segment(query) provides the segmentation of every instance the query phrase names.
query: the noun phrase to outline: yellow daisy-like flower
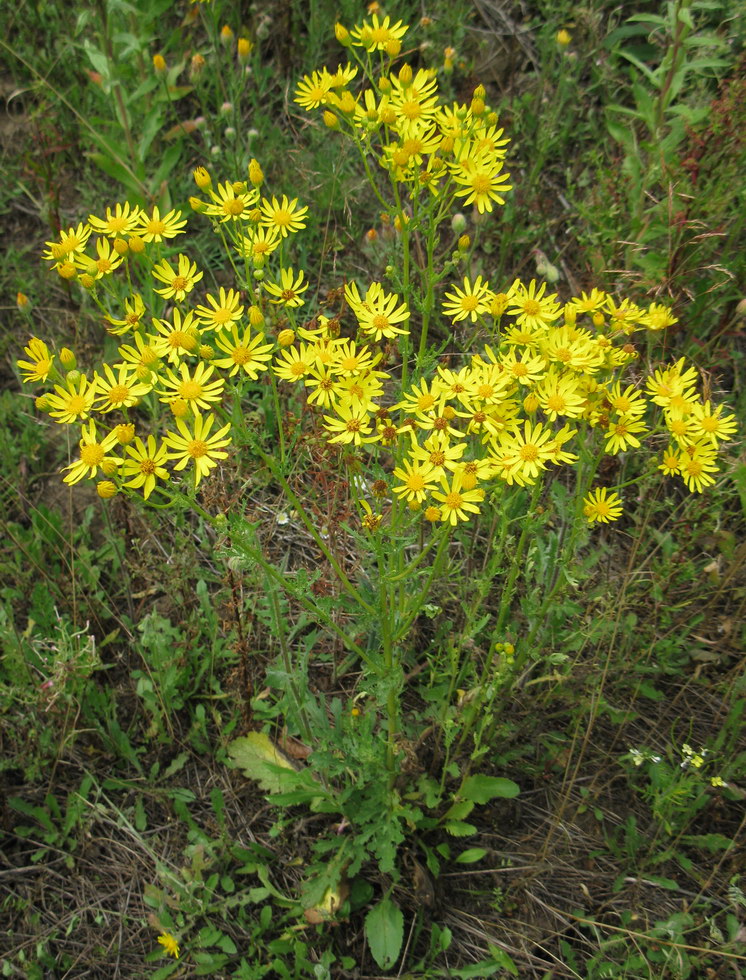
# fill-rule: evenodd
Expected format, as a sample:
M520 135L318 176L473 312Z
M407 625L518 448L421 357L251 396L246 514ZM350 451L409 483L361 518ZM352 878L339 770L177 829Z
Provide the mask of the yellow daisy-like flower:
M422 378L418 383L412 386L402 400L394 407L410 414L429 412L435 408L443 391L443 382L438 378L433 378L429 384L427 378Z
M738 430L738 426L734 415L722 416L723 406L714 407L709 400L703 404L696 402L692 405L693 425L695 436L711 443L715 448L719 441L729 441Z
M439 483L440 473L429 462L416 459L412 460L404 459L402 467L398 467L393 470L393 477L402 482L392 487L393 492L397 494L401 500L422 502L426 499L429 492Z
M350 43L355 46L363 47L366 51L387 51L387 46L393 41L401 41L408 30L408 26L399 21L392 25L388 14L380 21L377 13L373 13L370 21L363 21L361 25L356 25L349 31Z
M367 292L364 300L359 307L354 309L361 331L376 342L380 341L384 338L392 339L398 335L408 335L408 328L397 325L406 323L409 319L410 314L405 303L399 304L399 296L395 293L387 295L379 283L373 283ZM374 290L375 285L378 289Z
M132 206L127 202L123 205L117 202L114 211L107 206L105 219L99 218L92 214L88 218L88 224L96 232L111 238L117 238L132 233L140 222L143 213L139 207Z
M653 302L649 306L647 311L642 321L644 326L653 331L660 331L677 323L678 319L672 315L671 311L665 306Z
M67 382L66 388L55 384L54 393L45 395L46 409L51 417L64 424L70 424L87 418L93 408L94 400L97 392L96 381L89 382L85 375L81 375L77 380Z
M276 230L283 238L306 227L305 218L308 211L308 206L298 207L298 199L289 200L284 194L280 202L274 195L271 200L263 199L261 203L261 215L260 224L264 227Z
M364 372L372 371L382 356L380 352L372 353L366 344L359 349L353 340L338 341L333 348L334 359L330 366L335 374L349 377Z
M194 462L194 483L195 489L202 478L209 475L210 471L218 465L218 461L227 458L228 453L223 450L232 442L227 434L231 428L230 422L214 434L209 435L215 422L215 416L211 414L204 418L199 412L195 410L192 431L181 418L175 419L179 434L168 432L164 438L164 443L169 449L169 459L177 459L174 470L179 471Z
M151 390L152 384L141 382L131 373L131 368L120 366L116 375L108 363L103 365L104 376L96 373L94 377L97 388L97 394L95 406L98 411L105 413L136 405L141 398Z
M433 491L433 497L441 503L441 521L455 526L459 520L467 522L470 518L469 514L478 514L480 510L478 504L484 500L484 491L478 488L468 490L463 487L463 473L456 472L452 476L450 483L445 475L441 478L441 491Z
M125 316L121 319L117 319L108 314L106 315L105 319L111 326L107 327L107 331L111 334L119 336L127 333L140 327L145 311L145 305L140 295L136 294L125 300Z
M155 487L158 480L167 480L171 477L165 464L168 460L168 450L165 444L158 446L154 435L149 435L145 444L140 437L135 437L134 444L125 446L126 452L130 458L123 461L121 468L121 474L123 478L131 477L123 485L136 489L143 488L143 497L147 500Z
M277 249L283 239L277 227L255 227L250 229L248 234L241 237L236 249L243 258L247 258L255 262L265 260L267 256Z
M338 405L335 409L338 417L323 416L326 429L335 435L329 439L329 443L338 443L359 445L370 440L372 429L370 416L364 409L355 408L350 405Z
M474 373L470 367L464 366L457 372L438 364L437 371L442 383L442 390L441 399L446 400L455 399L463 405L467 403L476 395L477 381Z
M616 382L609 391L606 396L612 411L630 417L638 417L644 415L647 407L643 394L630 384L622 391L621 382Z
M546 467L546 462L552 459L552 431L539 423L533 424L529 421L525 421L523 431L519 429L505 437L501 444L503 452L503 460L510 462L503 464L508 468L510 475L519 474L523 481L533 483ZM509 473L504 472L499 475L505 479Z
M687 447L680 455L680 472L690 492L703 492L705 487L713 485L715 481L711 474L719 471L716 461L716 452L708 445L694 444Z
M532 385L542 379L546 370L546 362L541 356L532 354L530 350L525 351L519 356L514 348L501 355L499 362L510 377L522 385Z
M293 267L280 269L280 283L264 282L264 288L274 298L269 301L276 305L281 305L296 309L304 304L302 294L308 289L308 284L305 280L305 273L301 269L296 277Z
M219 368L228 369L229 377L241 372L245 373L251 380L256 380L260 372L267 371L272 355L273 343L264 343L265 335L260 332L253 335L250 327L241 332L235 323L230 329L218 334L215 339L215 345L228 356L214 359L212 363Z
M223 184L218 184L216 192L210 189L209 192L212 202L203 204L203 213L218 218L221 223L238 219L248 220L259 197L259 191L255 188L248 189L244 186L239 185L239 191L230 181Z
M94 478L100 468L106 476L112 475L120 465L121 461L118 456L108 455L109 451L119 444L118 437L116 431L112 431L99 440L94 420L90 420L87 427L84 423L81 430L80 451L79 459L64 468L69 471L62 481L69 485L73 485L85 477Z
M53 367L54 355L50 353L46 344L40 339L32 337L23 351L30 360L19 360L15 362L21 371L23 378L23 383L29 382L45 382Z
M84 252L92 230L87 224L80 223L75 227L71 227L66 231L62 232L58 241L44 243L49 247L41 256L46 260L58 264L64 259L69 256L73 257Z
M328 94L332 87L332 77L325 68L320 71L314 70L310 76L305 74L297 86L294 101L308 111L315 109L326 103Z
M584 513L590 525L595 522L606 523L617 520L623 512L620 497L614 492L609 493L608 488L603 487L592 490L584 500Z
M383 387L375 372L362 372L344 376L335 380L335 390L338 404L349 406L355 409L375 410L374 399L381 396L383 392Z
M625 451L630 447L638 448L642 443L636 436L647 431L645 424L642 420L633 416L620 415L617 420L610 421L605 435L606 443L606 452L613 454Z
M187 364L180 364L180 376L176 376L173 371L167 370L160 380L161 384L166 390L159 400L168 404L177 398L182 399L194 409L198 408L209 409L212 403L221 401L225 382L223 378L210 381L215 369L214 364L198 363L191 374Z
M664 453L662 463L657 467L660 471L669 476L677 475L681 473L681 460L679 455L672 445L670 445Z
M328 366L317 364L304 379L305 386L313 390L308 394L308 403L316 405L326 409L332 408L338 399L337 381Z
M194 311L203 326L219 331L228 326L233 326L241 317L245 308L240 303L240 295L237 290L231 289L227 291L221 286L217 300L213 295L208 293L206 297L206 305L198 305Z
M152 372L158 365L160 356L154 344L137 332L134 336L135 346L125 345L119 347L118 352L124 360L114 365L115 369L125 366L134 367L138 378L142 380L147 380Z
M581 389L579 381L574 377L549 373L536 388L536 395L543 412L551 422L560 417L576 418L582 415L585 407L586 399Z
M433 468L433 472L439 480L446 469L452 471L456 470L467 446L466 442L451 443L448 435L434 429L421 445L417 441L416 435L412 431L412 442L411 455L412 459L429 463Z
M112 243L107 238L99 238L96 242L97 259L84 254L75 256L75 265L80 269L95 279L99 279L111 273L122 264L123 258L113 247Z
M183 319L179 309L173 309L173 323L157 318L150 319L158 334L147 337L159 357L167 356L170 363L177 363L181 361L183 354L195 354L199 344L200 334L194 312L190 310Z
M166 953L178 960L180 951L179 946L175 938L169 933L165 933L158 936L158 943L164 947ZM210 2L210 0L199 0L199 2Z
M474 204L480 214L493 211L493 202L502 205L506 204L503 194L513 188L508 182L510 173L503 173L503 160L494 153L481 151L472 156L466 156L456 163L450 164L453 180L460 186L455 192L455 196L464 198L463 205Z
M139 222L135 229L136 234L146 242L161 242L166 239L170 239L183 233L187 223L186 219L182 219L182 212L174 209L161 217L159 209L156 205L149 216L145 211L141 213Z
M167 299L173 298L180 303L185 297L203 277L203 272L198 270L196 264L183 254L179 254L176 272L166 259L154 265L151 271L154 278L166 284L166 288L155 288L156 293Z
M515 282L509 292L509 301L508 314L516 317L516 322L532 330L548 326L562 315L562 308L558 302L556 294L544 296L548 284L542 282L538 289L536 281L532 279L528 287L519 281Z
M483 281L481 276L478 276L472 285L466 275L463 280L463 290L458 287L454 286L453 291L445 294L446 301L442 305L443 312L455 322L469 318L472 322L476 321L479 315L489 313L491 294L488 281Z
M272 369L274 374L282 380L293 382L297 381L309 374L316 364L316 356L311 345L303 344L298 347L292 347L282 350L274 362Z

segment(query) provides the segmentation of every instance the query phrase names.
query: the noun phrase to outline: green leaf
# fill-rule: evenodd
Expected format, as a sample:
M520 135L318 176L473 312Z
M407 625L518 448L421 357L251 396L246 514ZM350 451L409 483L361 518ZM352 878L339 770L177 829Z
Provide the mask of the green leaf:
M494 976L499 971L505 970L513 976L518 976L518 970L511 957L505 951L490 945L490 959L463 968L451 970L450 975L459 980L470 980L470 978L481 978Z
M520 787L514 782L506 778L494 777L479 774L467 777L460 789L459 795L478 804L484 804L495 798L515 798L520 792Z
M453 836L460 837L468 836L477 832L477 828L473 825L462 821L449 821L444 824L445 831Z
M240 768L247 777L256 780L264 791L271 793L279 793L288 788L278 769L286 769L294 773L295 769L288 759L281 753L265 733L251 732L246 736L235 739L228 745L228 754L235 767Z
M388 969L395 963L399 956L403 942L404 928L404 921L403 914L399 908L388 896L372 909L368 913L365 920L365 935L372 955L377 965L382 969Z
M488 853L486 849L482 848L471 848L464 851L457 856L454 863L463 864L469 864L478 862Z

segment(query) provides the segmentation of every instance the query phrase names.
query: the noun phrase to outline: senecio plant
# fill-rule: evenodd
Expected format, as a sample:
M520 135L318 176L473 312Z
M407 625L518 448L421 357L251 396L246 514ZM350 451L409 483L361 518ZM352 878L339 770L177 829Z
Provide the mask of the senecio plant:
M342 883L372 857L387 874L396 875L396 848L406 835L439 826L460 837L475 830L465 819L474 804L518 791L515 784L473 771L493 747L500 707L516 684L542 660L541 631L548 607L571 576L548 574L543 597L521 621L512 607L541 525L541 500L548 480L568 487L559 564L568 565L591 524L618 521L623 515L621 488L597 480L604 457L642 455L630 483L657 471L699 494L715 483L719 448L737 429L732 415L698 394L698 371L683 359L644 371L634 335L662 332L677 321L662 304L642 307L594 288L564 302L542 282L516 280L500 288L472 272L474 245L461 210L472 207L476 235L512 190L504 163L509 142L480 85L468 104L443 104L435 71L398 63L406 26L375 14L357 27L335 29L351 60L333 71L318 69L299 83L294 101L355 149L381 210L379 228L368 233L369 255L386 271L373 281L349 281L313 300L315 276L293 259L293 242L309 221L308 205L267 191L261 165L252 158L246 179L216 179L200 166L190 207L218 233L235 278L232 286L207 289L206 271L175 245L188 224L182 214L119 203L49 242L44 257L63 279L76 281L100 309L117 354L84 370L68 348L53 354L42 339L31 338L19 366L26 382L48 385L36 408L75 433L80 450L63 472L66 484L94 481L100 498L138 494L153 505L186 500L222 533L229 557L263 579L282 653L274 716L265 705L265 716L312 749L302 771L255 737L235 757L283 804L305 803L321 812L343 814L336 831L317 844L318 867L305 903L334 911ZM300 535L313 537L334 587L311 588L323 570L292 573L265 555L261 528L242 513L209 513L196 492L215 469L238 451L260 459L282 491ZM287 404L305 406L300 424L337 447L359 526L347 528L360 560L344 561L334 549L294 478L296 434L283 424ZM347 651L335 675L359 671L352 704L319 705L305 678L323 633ZM479 574L460 588L461 612L443 612L454 591L449 582L467 555ZM245 420L259 394L274 408L274 430L263 434ZM438 855L420 838L430 870L437 872Z

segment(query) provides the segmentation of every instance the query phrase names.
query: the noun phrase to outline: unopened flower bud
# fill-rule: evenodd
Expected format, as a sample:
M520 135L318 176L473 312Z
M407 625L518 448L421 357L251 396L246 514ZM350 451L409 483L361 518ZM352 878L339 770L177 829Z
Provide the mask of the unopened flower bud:
M199 189L204 190L210 187L212 183L211 176L208 170L204 167L200 166L193 171L193 177L196 184Z
M264 315L261 309L255 305L249 306L248 314L249 322L252 327L258 327L264 324Z
M25 310L28 306L29 302L28 296L19 290L17 293L16 302L18 310L21 311Z
M129 248L127 241L118 237L113 240L112 246L114 250L118 255L123 256L128 252Z
M171 411L175 418L182 419L188 416L189 412L189 403L184 399L177 397L171 401L169 406Z
M340 23L336 23L334 30L337 41L344 46L349 46L350 42L351 44L349 30Z
M221 104L219 111L221 115L227 115L232 113L234 108L231 102L226 101Z
M439 508L433 505L429 505L426 509L423 516L424 516L426 520L432 523L440 520L441 513Z
M567 47L571 43L572 37L570 33L564 28L558 31L556 35L556 41L559 46L563 48Z
M152 62L154 70L157 75L162 76L166 73L167 67L166 61L160 53L156 53L152 58Z
M398 74L398 80L402 86L407 86L411 84L413 74L411 66L408 64L404 64L401 68Z
M73 371L77 366L76 358L74 353L71 349L64 347L59 351L60 362L66 371Z
M198 351L199 357L204 360L211 360L214 356L214 349L211 345L207 344L203 344L199 346Z
M464 252L468 250L471 244L471 240L469 235L465 234L460 236L458 240L458 247L460 251Z
M79 281L84 288L89 289L93 288L96 282L95 278L87 273L83 273L79 278Z
M128 239L128 244L130 251L136 254L142 253L145 249L146 244L140 236L134 235Z
M109 499L113 497L117 494L117 486L112 482L107 480L105 481L99 481L96 485L96 489L98 496L102 499Z
M385 45L386 52L390 58L395 58L401 53L401 40L397 38L390 38Z
M35 406L37 410L42 411L46 411L49 409L48 394L42 394L35 399Z
M114 476L118 470L120 465L120 461L114 458L104 459L101 464L102 473L106 476Z
M66 261L57 266L57 273L64 279L69 280L75 278L76 274L76 270L74 264L68 261Z
M531 393L525 397L523 401L523 408L527 414L533 414L539 407L540 403L538 397L533 393Z
M234 127L230 126L225 128L224 133L224 137L228 140L234 139L236 135L236 131Z
M197 213L204 213L207 207L207 204L199 198L191 196L188 198L191 209Z
M220 40L223 46L227 46L233 41L234 33L230 27L226 24L221 28L220 35Z
M242 37L237 40L237 55L238 59L242 64L246 63L253 48L252 42L249 39Z
M121 423L115 427L114 432L116 436L117 440L120 445L127 445L132 442L135 436L135 426L131 423Z
M76 369L70 369L66 374L65 379L68 385L75 385L79 383L83 377L81 372Z
M366 240L370 243L375 242L378 238L378 231L374 228L369 228L365 235Z
M473 98L470 107L473 115L477 116L481 116L485 111L485 104L483 100L477 98Z
M453 233L459 235L465 232L468 225L467 218L460 212L453 215L451 221L451 226Z
M277 336L277 342L282 347L289 347L295 342L295 332L291 329L287 328L282 330L281 330Z
M254 187L258 187L264 182L264 175L261 167L258 161L252 158L249 164L248 170L249 180Z
M206 63L204 58L200 53L195 53L190 60L189 75L191 81L197 80L203 72Z
M323 115L323 120L328 129L338 129L340 124L337 116L332 112L328 110L324 110Z

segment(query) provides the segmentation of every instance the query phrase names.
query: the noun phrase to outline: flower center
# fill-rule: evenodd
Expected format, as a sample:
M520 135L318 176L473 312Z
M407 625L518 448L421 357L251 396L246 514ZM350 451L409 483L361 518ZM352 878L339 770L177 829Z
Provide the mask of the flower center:
M519 451L519 457L526 462L534 462L538 457L539 453L537 447L532 444L525 444Z
M187 447L187 452L192 458L197 459L207 454L208 450L208 446L207 443L201 440L192 440Z
M100 444L94 443L92 444L87 444L81 448L80 459L87 467L95 467L100 464L104 456L104 451Z
M179 395L186 400L192 400L200 398L203 393L203 386L194 380L189 380L181 383L178 388Z
M446 495L444 502L447 507L452 510L456 510L460 509L463 503L463 498L460 493L453 491Z
M186 289L188 285L188 282L186 278L182 276L175 276L171 284L173 289L177 291L182 291Z

